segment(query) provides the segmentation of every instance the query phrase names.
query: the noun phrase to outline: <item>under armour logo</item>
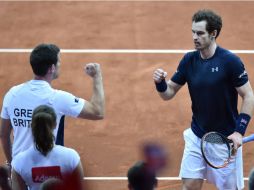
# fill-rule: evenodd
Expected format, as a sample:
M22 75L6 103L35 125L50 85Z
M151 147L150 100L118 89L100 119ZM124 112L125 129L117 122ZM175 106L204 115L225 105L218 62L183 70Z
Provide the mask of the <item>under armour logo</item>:
M212 68L212 72L216 72L214 71L218 72L219 71L218 67L214 67L216 68Z

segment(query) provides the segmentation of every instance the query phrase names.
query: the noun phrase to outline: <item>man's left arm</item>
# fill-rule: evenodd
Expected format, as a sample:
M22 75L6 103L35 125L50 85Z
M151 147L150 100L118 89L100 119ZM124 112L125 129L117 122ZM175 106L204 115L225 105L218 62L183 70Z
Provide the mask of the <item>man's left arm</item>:
M242 103L239 116L237 122L237 126L235 132L228 137L228 138L233 140L234 142L234 148L236 149L242 145L242 138L245 133L246 129L254 110L254 96L252 88L249 81L248 82L241 86L236 88L236 89L238 93L241 97L242 99Z
M244 113L250 115L248 116L252 116L254 109L254 97L252 88L249 81L247 83L240 87L237 87L236 89L238 93L241 97L242 99L242 103L240 113Z

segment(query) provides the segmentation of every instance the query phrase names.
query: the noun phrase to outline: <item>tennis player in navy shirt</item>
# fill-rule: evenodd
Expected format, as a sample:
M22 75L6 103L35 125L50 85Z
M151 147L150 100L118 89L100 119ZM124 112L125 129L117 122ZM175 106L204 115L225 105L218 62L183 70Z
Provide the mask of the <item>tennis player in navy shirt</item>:
M187 83L192 103L192 110L193 114L190 128L184 131L185 147L181 165L180 173L183 183L183 190L198 190L202 188L203 180L207 179L208 182L212 183L220 190L235 190L244 188L243 175L242 152L242 140L254 109L254 97L247 73L242 62L239 57L227 50L217 45L216 40L220 33L222 26L222 19L218 14L210 10L199 10L192 16L192 35L196 51L190 52L184 55L178 66L177 70L170 80L165 80L167 73L161 68L155 70L153 76L157 91L163 100L171 100L182 86ZM221 169L214 169L207 165L202 156L200 145L202 136L206 133L212 131L216 131L222 133L234 142L234 148L236 153L229 165L225 168ZM242 103L239 113L237 108L238 100L238 93L242 99Z

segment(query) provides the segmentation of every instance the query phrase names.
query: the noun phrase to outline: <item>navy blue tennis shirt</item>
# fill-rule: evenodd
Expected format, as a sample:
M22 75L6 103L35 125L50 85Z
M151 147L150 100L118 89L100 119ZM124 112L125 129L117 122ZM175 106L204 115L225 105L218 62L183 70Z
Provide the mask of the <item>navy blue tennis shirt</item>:
M238 94L235 88L243 85L249 80L243 64L239 57L238 57L229 51L218 46L213 56L208 59L202 59L199 51L189 52L181 60L176 72L171 79L174 82L180 85L184 85L187 81L188 88L192 102L192 110L193 114L192 118L191 127L194 133L200 138L207 132L214 131L220 132L226 136L230 135L235 131L238 114L237 106L238 100Z

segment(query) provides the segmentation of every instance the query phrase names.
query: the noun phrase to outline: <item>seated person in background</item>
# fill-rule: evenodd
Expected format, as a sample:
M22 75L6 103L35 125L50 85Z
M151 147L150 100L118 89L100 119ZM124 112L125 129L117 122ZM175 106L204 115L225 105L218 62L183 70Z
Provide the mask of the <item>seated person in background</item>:
M63 190L64 188L64 184L63 180L56 178L50 178L48 179L41 184L40 189L41 190Z
M128 186L129 190L153 190L156 186L157 188L157 181L156 176L159 171L166 166L166 156L167 158L165 151L159 145L155 144L145 144L143 148L143 155L144 159L143 161L139 161L133 166L128 170L128 175L127 173L129 185Z
M250 171L249 178L249 190L254 190L254 168Z
M20 153L16 156L14 158L12 162L12 185L13 189L18 190L26 190L28 185L30 190L39 190L41 184L45 181L50 178L57 178L63 180L65 189L71 189L80 190L82 189L83 173L82 165L78 154L75 150L61 146L55 144L55 138L53 134L53 131L56 126L56 115L54 111L51 107L45 105L41 105L34 110L32 117L32 121L31 125L34 145L25 151Z
M2 166L0 166L0 190L11 190L11 188L8 178L8 169L6 167Z

